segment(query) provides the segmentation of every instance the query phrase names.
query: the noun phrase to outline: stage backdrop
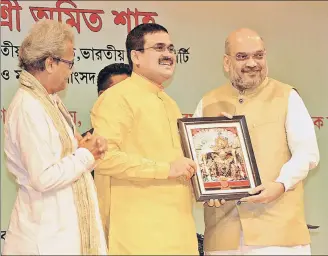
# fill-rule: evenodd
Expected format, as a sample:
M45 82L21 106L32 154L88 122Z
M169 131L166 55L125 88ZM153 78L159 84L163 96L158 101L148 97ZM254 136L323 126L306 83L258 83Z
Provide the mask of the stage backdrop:
M204 93L224 83L226 79L222 70L222 58L224 51L224 41L229 32L240 27L247 27L257 30L264 38L268 54L269 76L290 84L297 88L306 104L315 124L321 155L320 167L311 172L305 183L306 218L308 223L321 226L319 230L311 232L314 254L328 254L327 238L328 234L328 208L326 203L328 174L327 144L328 106L326 98L328 79L326 74L328 69L328 29L328 2L271 2L223 2L205 2L125 1L58 1L1 1L1 162L1 238L3 238L9 222L11 212L16 196L16 187L11 176L7 172L4 162L3 145L3 125L6 121L6 110L18 86L19 69L17 55L20 44L33 24L38 20L48 18L62 21L71 24L76 36L75 67L67 90L61 94L80 132L83 132L90 128L89 112L97 96L96 81L98 72L106 65L116 62L127 62L124 44L127 33L138 24L152 22L164 25L169 31L177 50L177 65L175 74L167 89L168 94L176 100L183 113L191 114ZM196 205L194 213L198 233L204 233L203 212L201 205Z

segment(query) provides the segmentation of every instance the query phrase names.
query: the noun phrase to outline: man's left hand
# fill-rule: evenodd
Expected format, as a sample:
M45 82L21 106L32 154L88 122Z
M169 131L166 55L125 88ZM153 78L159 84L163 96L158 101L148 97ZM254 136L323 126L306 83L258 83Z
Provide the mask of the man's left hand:
M283 184L278 182L271 182L263 186L263 184L259 186L258 186L248 193L254 196L245 197L239 200L242 202L257 203L267 204L277 199L285 192L285 188ZM255 195L257 193L261 193L257 195Z
M97 136L96 143L97 147L101 154L101 159L103 159L106 152L107 152L108 148L108 144L106 139L100 136L98 138Z
M76 138L78 142L83 138L79 132L77 130L74 135L75 135L75 139Z

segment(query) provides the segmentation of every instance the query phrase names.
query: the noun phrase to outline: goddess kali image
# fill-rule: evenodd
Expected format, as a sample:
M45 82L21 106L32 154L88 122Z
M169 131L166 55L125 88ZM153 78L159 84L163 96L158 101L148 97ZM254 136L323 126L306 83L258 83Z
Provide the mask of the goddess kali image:
M237 129L234 127L228 127L226 128L209 128L201 129L203 128L192 129L192 135L196 151L197 157L205 188L212 189L228 188L232 189L241 188L249 188L250 186L249 178L247 172L245 162L240 144L240 140L237 133Z

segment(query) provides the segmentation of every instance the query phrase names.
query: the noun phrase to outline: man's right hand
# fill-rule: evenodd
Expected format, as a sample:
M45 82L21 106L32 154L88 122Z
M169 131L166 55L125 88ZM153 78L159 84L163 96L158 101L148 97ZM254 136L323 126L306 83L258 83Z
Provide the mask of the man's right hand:
M78 143L80 145L77 147L81 148L85 148L89 150L93 155L95 160L97 160L103 158L105 153L107 150L107 144L105 139L101 137L92 135L89 133L87 133L87 135L81 139L80 140Z
M226 117L230 119L234 118L233 117L232 115L226 112L219 112L221 113L217 116L222 116Z
M206 204L211 207L216 206L214 207L219 207L225 203L226 202L223 198L222 200L214 199L216 200L210 199L210 201L207 201L203 203Z
M170 163L170 166L169 179L176 178L181 177L179 176L184 176L188 179L190 179L194 174L197 168L196 163L192 160L188 158L184 157L182 158L180 158Z

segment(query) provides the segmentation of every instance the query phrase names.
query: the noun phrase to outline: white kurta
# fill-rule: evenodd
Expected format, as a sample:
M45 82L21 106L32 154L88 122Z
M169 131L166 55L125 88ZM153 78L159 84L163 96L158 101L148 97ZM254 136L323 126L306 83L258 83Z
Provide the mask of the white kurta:
M52 121L45 111L40 102L23 89L19 89L13 99L8 109L8 118L5 127L5 133L4 148L7 160L7 169L15 176L18 187L17 198L12 213L2 254L48 255L71 254L79 255L81 253L80 246L80 235L78 223L78 218L73 196L72 183L78 179L84 172L91 170L94 166L94 157L86 148L77 148L77 142L74 136L72 128L66 125L74 147L74 154L61 159L61 152L62 148L59 135Z

